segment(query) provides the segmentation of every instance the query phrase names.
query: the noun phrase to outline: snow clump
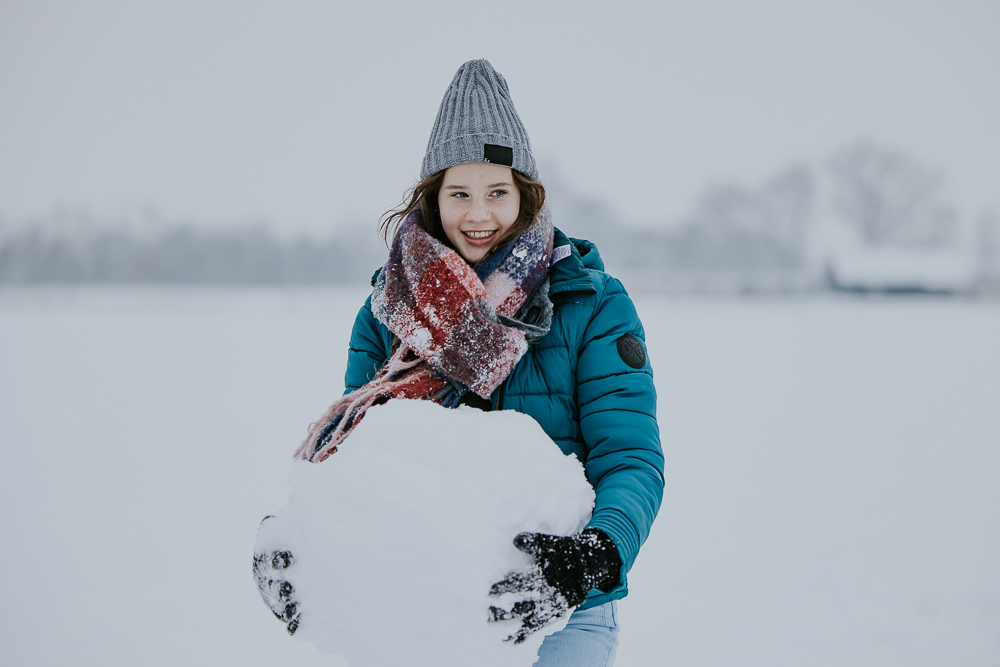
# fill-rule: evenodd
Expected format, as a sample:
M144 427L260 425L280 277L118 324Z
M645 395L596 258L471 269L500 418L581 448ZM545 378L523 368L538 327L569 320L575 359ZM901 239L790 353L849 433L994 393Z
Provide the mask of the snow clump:
M257 539L256 553L289 550L295 561L283 574L293 586L300 619L294 636L312 643L324 652L340 654L354 667L429 665L531 666L544 636L565 627L566 616L529 636L521 645L504 640L520 627L520 621L487 623L489 605L511 608L513 596L489 597L490 586L512 571L528 571L531 559L513 546L512 540L522 530L570 536L584 527L592 514L594 493L577 458L565 455L530 416L512 411L486 412L464 407L451 411L428 401L395 400L369 410L364 420L331 458L321 464L295 461L289 481L292 491L288 504L275 517L263 523Z

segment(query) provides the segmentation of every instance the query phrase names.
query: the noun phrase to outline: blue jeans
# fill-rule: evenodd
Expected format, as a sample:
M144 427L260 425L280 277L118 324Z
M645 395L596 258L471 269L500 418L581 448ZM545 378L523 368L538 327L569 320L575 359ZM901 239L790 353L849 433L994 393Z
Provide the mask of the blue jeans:
M545 638L538 652L539 659L533 667L612 667L618 643L617 601L612 601L605 604L582 611L575 611L564 629Z

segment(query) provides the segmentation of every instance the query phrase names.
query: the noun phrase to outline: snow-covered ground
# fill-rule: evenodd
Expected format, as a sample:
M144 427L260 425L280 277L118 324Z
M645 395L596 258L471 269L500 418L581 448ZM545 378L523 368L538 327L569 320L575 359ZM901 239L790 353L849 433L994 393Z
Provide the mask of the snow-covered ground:
M995 303L931 299L841 299L765 301L642 299L636 301L646 326L660 396L659 415L667 462L665 506L630 576L632 593L620 606L623 628L617 666L994 666L1000 661L1000 383L1000 307ZM291 640L260 601L250 570L257 523L287 502L290 456L309 424L341 392L347 337L364 290L86 289L0 289L0 505L3 511L4 599L0 613L0 664L13 665L338 664L308 644Z

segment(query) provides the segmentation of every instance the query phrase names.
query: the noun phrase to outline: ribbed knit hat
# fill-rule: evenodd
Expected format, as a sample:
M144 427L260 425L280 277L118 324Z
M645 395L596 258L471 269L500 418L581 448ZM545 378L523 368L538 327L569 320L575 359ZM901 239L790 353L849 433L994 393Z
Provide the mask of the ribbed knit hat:
M485 60L474 60L464 63L454 77L442 100L430 137L421 170L421 179L452 166L472 162L496 163L512 167L534 181L539 178L527 134L514 107L504 78Z

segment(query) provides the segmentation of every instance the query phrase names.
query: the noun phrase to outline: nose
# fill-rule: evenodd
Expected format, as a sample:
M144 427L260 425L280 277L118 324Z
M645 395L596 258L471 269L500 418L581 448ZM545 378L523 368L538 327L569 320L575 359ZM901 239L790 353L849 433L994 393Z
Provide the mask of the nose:
M471 222L487 222L491 219L491 214L486 204L483 200L477 198L473 200L472 204L468 210L467 215L467 219Z

